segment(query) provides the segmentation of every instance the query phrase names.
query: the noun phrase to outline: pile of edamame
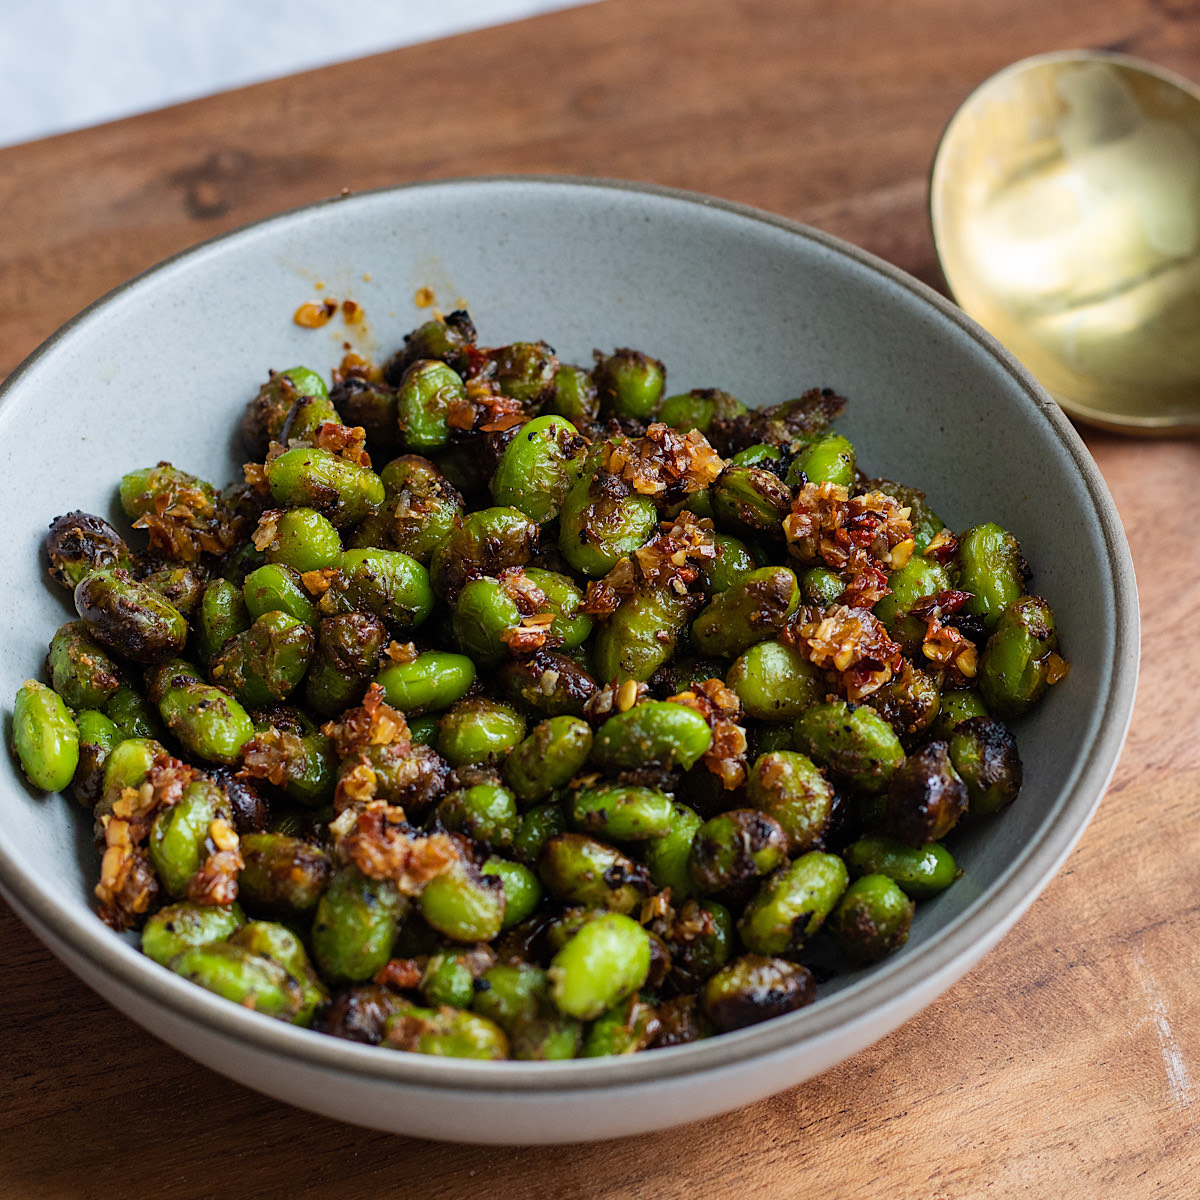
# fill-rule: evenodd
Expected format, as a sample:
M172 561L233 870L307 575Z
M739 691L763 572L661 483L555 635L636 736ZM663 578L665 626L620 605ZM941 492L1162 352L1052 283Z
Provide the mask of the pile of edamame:
M959 824L989 819L1018 796L1022 764L1009 726L1066 674L1048 604L1032 594L1017 539L991 522L952 534L914 487L865 475L834 423L845 402L827 389L754 410L716 388L668 396L664 364L637 350L597 351L591 368L562 363L543 341L482 348L467 313L421 324L382 368L349 354L327 383L305 367L270 373L241 418L245 479L221 490L166 462L130 472L119 483L128 534L85 512L57 517L46 540L51 580L71 591L78 616L52 636L45 684L29 679L15 698L14 749L33 788L73 792L95 819L99 915L117 930L137 930L151 959L216 994L281 1020L397 1050L488 1059L554 1059L619 1054L688 1042L759 1022L813 1002L819 974L874 963L905 945L916 904L942 893L960 874L945 840Z

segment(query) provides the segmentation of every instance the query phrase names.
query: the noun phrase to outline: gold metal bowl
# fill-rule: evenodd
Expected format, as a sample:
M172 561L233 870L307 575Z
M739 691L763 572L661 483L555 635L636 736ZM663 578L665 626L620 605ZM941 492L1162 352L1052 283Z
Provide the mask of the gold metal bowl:
M964 310L1009 348L1072 416L1102 428L1142 434L1200 431L1200 90L1178 76L1126 56L1076 50L1022 59L986 81L962 104L944 133L933 164L930 203L935 244L951 293Z

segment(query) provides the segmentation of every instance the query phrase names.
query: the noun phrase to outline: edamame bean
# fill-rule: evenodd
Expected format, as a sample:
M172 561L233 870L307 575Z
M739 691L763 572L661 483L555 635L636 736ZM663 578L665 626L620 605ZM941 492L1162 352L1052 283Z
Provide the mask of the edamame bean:
M511 653L507 637L521 627L522 613L503 585L496 579L484 577L473 580L463 588L454 604L453 628L459 647L474 661L484 666L493 666Z
M761 879L776 869L787 858L788 836L776 820L754 809L735 809L707 820L695 834L689 858L689 869L694 885L702 894L723 896L733 900L744 899L753 893Z
M362 981L372 978L388 961L400 919L408 906L391 879L375 880L362 874L357 867L348 864L336 873L318 903L312 930L312 947L316 962L324 978L335 981Z
M302 942L292 930L277 922L249 921L229 936L227 944L239 947L281 965L300 989L301 1001L299 1009L292 1019L294 1023L306 1026L310 1024L317 1009L329 1001L328 993L315 972Z
M1015 800L1022 784L1022 766L1015 737L1005 724L983 715L962 721L955 728L949 739L949 754L954 769L966 785L972 815L991 815Z
M470 368L469 351L473 348L476 338L475 326L466 310L455 310L442 319L435 319L421 325L405 337L403 348L385 365L383 373L386 382L393 386L399 384L407 368L418 360L435 359L446 362L462 375L466 375Z
M960 537L957 552L960 589L972 594L963 611L983 618L988 629L994 628L1005 610L1022 595L1028 572L1015 537L993 522L971 527Z
M343 552L340 577L333 586L344 594L353 609L371 613L385 622L392 631L400 633L422 625L433 610L435 599L426 569L414 559L400 552L375 549L356 549Z
M673 902L680 902L694 895L695 889L688 866L688 861L694 836L703 824L702 818L692 809L680 803L673 803L669 826L665 834L647 840L644 844L644 861L654 885L659 889L670 888Z
M79 762L79 732L75 722L61 698L48 687L32 679L26 681L17 692L13 717L13 733L14 745L23 770L30 784L45 791L63 791L71 782Z
M482 866L482 874L499 877L503 885L505 897L504 917L501 926L502 931L508 929L524 920L532 914L540 902L543 894L542 886L536 874L524 865L493 856Z
M301 682L313 652L314 634L306 624L283 612L270 612L260 617L245 631L230 639L210 663L210 677L218 686L227 687L242 704L251 706L271 704L286 698Z
M591 633L594 626L593 618L589 614L578 611L584 599L583 593L573 580L561 573L529 566L525 571L526 577L546 596L545 608L555 613L555 617L549 628L549 632L556 640L561 651L568 652L582 645Z
M251 621L241 589L223 578L209 582L202 594L197 616L193 624L200 659L207 664L230 638L248 629Z
M759 641L742 652L728 672L725 683L738 694L747 716L763 721L791 723L825 695L826 687L820 673L796 648L772 639Z
M907 942L915 905L891 878L881 874L861 876L848 887L828 921L829 932L844 954L857 963L866 964L877 962Z
M401 441L408 450L423 452L438 449L446 444L449 436L448 416L452 404L466 401L466 389L461 378L454 369L441 361L431 359L411 363L399 383L396 395L396 410Z
M807 445L795 459L788 473L786 482L791 486L797 486L806 481L814 483L828 483L849 488L853 486L855 478L856 458L854 447L846 438L832 432L823 435Z
M266 465L267 483L275 500L289 508L304 507L318 510L338 529L348 529L358 524L386 499L383 484L373 471L324 449L300 446L286 451Z
M475 664L464 655L440 651L427 651L408 662L387 662L375 679L384 690L387 702L410 716L446 709L462 698L475 681Z
M506 897L503 882L497 875L483 873L470 863L460 862L451 870L428 881L418 899L420 912L430 926L446 937L459 942L491 941L501 930L505 913Z
M491 493L496 504L517 508L539 524L545 524L557 517L568 491L579 478L586 441L569 421L560 416L549 415L535 418L524 425L502 453L491 482Z
M632 1053L649 1048L659 1031L661 1023L655 1008L634 996L629 996L604 1012L591 1024L582 1047L581 1056L585 1058L603 1057Z
M310 507L294 507L281 514L276 523L274 537L265 550L266 562L288 565L301 574L340 566L343 544L330 519Z
M219 818L223 818L231 825L232 819L227 800L219 788L208 780L195 780L186 786L179 801L156 816L151 832L149 843L150 860L167 893L176 898L186 895L189 882L204 863L211 825Z
M190 682L180 686L168 687L159 703L160 714L166 726L189 752L206 761L232 765L240 760L243 747L254 734L253 722L241 704L221 688L198 682Z
M560 716L539 723L523 741L515 747L505 761L503 769L505 780L513 790L519 802L525 805L535 804L569 782L584 766L592 749L593 737L590 727L585 722L569 716Z
M405 1004L387 1019L387 1031L382 1044L388 1048L437 1056L491 1060L500 1060L508 1057L509 1045L504 1033L495 1024L478 1014L444 1006L436 1010Z
M457 520L463 509L463 498L446 476L428 460L416 455L404 455L390 461L380 473L387 497L383 506L363 522L351 539L356 547L384 547L405 553L427 566L438 545L453 532Z
M823 608L827 607L838 602L845 590L845 580L836 572L823 566L814 566L807 569L801 577L800 585L802 596L805 602Z
M324 716L333 717L360 702L372 677L377 671L388 637L386 625L375 615L353 612L323 618L317 631L317 642L306 680L306 697L309 705Z
M593 657L597 673L605 682L630 679L644 683L671 657L678 638L686 626L689 611L684 600L666 588L651 588L627 597L596 633L593 651Z
M798 752L786 750L762 755L754 763L747 780L747 796L751 805L775 819L787 834L790 854L795 855L811 850L824 848L824 838L832 822L835 798L834 789L808 757Z
M756 643L775 636L785 625L799 605L799 587L794 572L785 567L768 567L752 571L720 594L697 616L692 625L692 642L701 653L734 658Z
M550 803L537 805L526 812L522 817L513 841L511 852L516 859L527 866L536 866L543 848L550 839L567 831L566 817L559 804Z
M552 390L546 405L547 410L564 417L581 431L598 418L599 404L596 386L589 373L584 368L568 364L560 364L555 373Z
M166 964L176 974L224 998L268 1016L298 1024L308 1024L312 1016L311 1001L305 990L282 965L269 958L227 941L219 941L185 949Z
M116 531L100 517L77 510L56 518L51 524L45 541L50 576L55 582L72 591L85 576L96 570L112 568L130 569L132 562L127 545Z
M542 649L527 658L506 660L498 667L497 678L501 692L518 707L540 717L554 717L563 715L582 716L587 702L598 689L598 684L591 674L567 655Z
M385 383L369 380L357 375L350 375L334 387L329 399L341 415L341 422L351 427L362 427L366 432L368 444L374 454L376 450L393 452L399 445L398 413L395 389Z
M326 385L319 375L305 367L296 367L280 372L272 371L270 377L247 406L240 422L239 429L243 442L251 456L260 461L266 456L271 442L279 440L287 417L298 400L305 396L323 397L327 395Z
M444 829L460 833L492 849L504 848L510 845L519 823L519 819L515 798L508 789L495 782L480 782L468 787L458 788L447 793L437 805L436 819Z
M791 511L791 492L787 485L771 472L759 467L729 466L722 473L710 490L714 514L720 528L737 536L764 536L777 540L783 539L782 521Z
M164 965L188 948L225 940L245 923L245 917L237 903L229 905L201 905L188 901L164 906L148 918L141 934L141 948L145 954L160 965Z
M592 374L596 385L601 414L649 421L659 407L665 387L666 369L663 363L637 350L619 347L611 356L598 355Z
M85 807L92 808L102 793L105 766L109 755L122 738L122 734L114 723L102 713L95 710L84 709L75 714L79 740L79 760L70 785L76 797Z
M525 719L511 707L481 696L459 700L439 720L438 751L453 768L502 758L524 738L526 727Z
M738 932L743 944L753 953L779 957L796 953L821 926L845 890L849 882L847 868L840 857L818 851L810 851L774 873L748 903L738 923Z
M717 555L703 568L702 579L705 594L712 597L724 592L733 584L740 581L753 572L756 566L754 556L746 545L738 539L725 534L713 535Z
M578 833L564 833L548 838L541 851L537 863L538 874L548 890L560 900L621 913L629 913L639 906L651 890L649 874L644 866L634 862L614 847Z
M730 394L719 389L694 389L689 392L672 396L663 401L658 419L674 428L686 432L694 429L706 434L714 419L731 420L747 412L746 406Z
M241 836L240 849L245 865L239 876L239 897L252 910L287 917L314 912L333 872L329 852L310 842L278 833L254 833Z
M903 567L888 574L888 586L892 591L875 604L873 611L894 639L910 658L918 653L927 631L926 622L909 614L919 600L949 589L951 585L949 573L940 563L915 554Z
M635 992L643 983L650 968L650 935L633 919L612 911L588 922L555 954L548 971L553 1001L560 1011L582 1020L592 1020L621 1000Z
M702 1003L706 1015L722 1032L740 1029L806 1006L816 998L815 979L806 967L777 958L748 954L733 961L711 978L702 991Z
M82 621L73 621L62 626L55 634L49 646L48 663L53 688L72 709L99 709L120 688L121 682L116 666L105 652L88 634Z
M75 589L75 607L92 638L102 646L137 663L149 664L180 653L186 641L188 626L183 615L151 589L133 579L127 571L106 569L92 572L83 578Z
M1052 658L1058 643L1053 614L1048 603L1038 597L1025 596L1010 604L1000 618L982 656L979 671L979 690L989 711L1002 718L1013 718L1024 714L1040 700L1050 683Z
M904 751L890 725L870 707L852 705L839 701L812 706L795 721L794 738L796 747L826 769L837 779L860 791L871 794L882 792L904 761Z
M569 802L569 819L576 829L582 832L599 834L617 841L642 841L663 836L669 832L674 814L672 801L666 794L656 789L627 784L613 783L581 789L573 794Z
M973 688L941 694L938 714L928 728L930 733L935 739L948 740L959 724L974 717L985 717L989 715L985 706L977 690Z
M689 770L711 746L712 736L708 722L697 712L681 704L647 699L624 712L609 717L596 733L590 760L603 771L614 774L622 769L649 766Z
M568 491L560 511L559 550L573 569L588 577L598 578L608 573L622 557L633 553L653 535L658 521L657 509L649 498L635 495L616 498L599 493L593 495L593 479L586 464L583 475Z
M886 823L888 831L901 840L916 845L939 841L953 828L968 806L968 790L950 762L947 742L932 742L921 748L898 769L890 781L886 802Z
M526 565L539 541L539 526L518 509L507 507L492 507L467 514L433 553L429 573L434 592L443 599L453 601L471 579L480 576L496 577L504 568Z
M950 852L938 842L915 847L887 836L868 836L860 839L847 848L843 857L853 878L871 874L882 874L895 881L910 898L918 900L932 897L943 891L957 879L960 872Z
M269 563L248 574L243 584L243 597L251 621L270 612L284 612L311 627L316 627L318 617L316 607L300 584L299 574L292 568L280 563Z

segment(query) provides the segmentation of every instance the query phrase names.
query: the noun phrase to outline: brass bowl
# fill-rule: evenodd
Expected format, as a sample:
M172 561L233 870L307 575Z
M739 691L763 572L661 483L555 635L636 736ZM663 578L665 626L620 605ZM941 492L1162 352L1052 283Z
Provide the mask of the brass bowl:
M934 160L930 201L934 241L950 290L961 307L1019 357L1068 413L1090 424L1120 432L1154 434L1200 431L1200 90L1178 76L1127 56L1077 50L1026 58L991 77L970 95L947 126Z

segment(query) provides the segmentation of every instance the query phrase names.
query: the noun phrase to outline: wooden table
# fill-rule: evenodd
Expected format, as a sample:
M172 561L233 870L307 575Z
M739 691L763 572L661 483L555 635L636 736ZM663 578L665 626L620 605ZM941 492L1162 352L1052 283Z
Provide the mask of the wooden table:
M338 1197L411 1196L666 1197L1195 1197L1200 1191L1200 997L1196 924L1200 909L1200 749L1194 669L1200 570L1192 492L1200 481L1197 442L1137 442L1087 434L1132 542L1144 612L1143 677L1131 735L1111 789L1075 854L1016 929L961 983L899 1031L821 1078L754 1107L692 1127L615 1143L529 1150L446 1147L371 1133L293 1110L226 1081L155 1041L84 989L0 904L0 1194L7 1200L67 1197ZM807 221L874 251L936 286L940 283L925 218L926 175L940 130L969 89L1010 60L1073 45L1121 49L1200 78L1200 4L1186 0L605 0L597 4L246 89L91 130L0 151L0 374L85 304L156 260L232 226L330 194L424 178L494 172L557 172L623 177L706 191Z

